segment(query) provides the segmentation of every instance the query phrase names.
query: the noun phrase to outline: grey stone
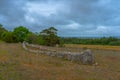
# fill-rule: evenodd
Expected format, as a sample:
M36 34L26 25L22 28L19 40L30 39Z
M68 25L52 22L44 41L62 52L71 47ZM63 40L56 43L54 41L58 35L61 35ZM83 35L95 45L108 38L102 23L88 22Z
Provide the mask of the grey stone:
M30 52L43 54L53 57L55 56L61 58L76 62L84 64L94 64L95 62L94 54L90 51L92 50L88 50L90 49L84 51L80 53L78 53L64 52L60 51L62 52L58 52L54 50L54 51L47 48L43 46L41 46L25 43L27 42L23 42L22 46L23 46L24 49ZM32 50L28 48L27 47L27 46L31 47L35 47L41 49L39 50Z
M81 52L80 56L80 60L82 64L94 64L95 62L94 54L90 51L92 50L87 49L89 50L86 50L82 52Z
M71 61L79 62L81 60L79 58L80 54L78 53L73 53L71 56Z
M57 56L56 55L56 53L55 52L51 52L50 56L53 57Z
M64 58L64 53L60 52L62 53L59 52L59 54L58 52L56 56L60 58Z
M72 54L67 53L69 54L67 54L67 59L70 60L72 59Z
M51 52L46 52L45 54L49 56L53 53Z

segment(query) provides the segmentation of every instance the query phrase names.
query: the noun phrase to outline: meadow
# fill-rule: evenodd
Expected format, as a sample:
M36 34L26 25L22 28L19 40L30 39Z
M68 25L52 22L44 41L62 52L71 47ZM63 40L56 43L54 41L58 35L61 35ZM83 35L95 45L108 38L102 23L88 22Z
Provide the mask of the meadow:
M90 45L76 45L70 44L63 48L62 50L67 50L75 52L76 50L81 51L87 48L90 48L93 52L95 56L95 59L97 63L97 65L83 65L73 62L59 58L46 56L46 55L37 54L28 52L23 49L21 43L5 43L0 41L0 80L120 80L120 46L114 47L116 46L108 46Z

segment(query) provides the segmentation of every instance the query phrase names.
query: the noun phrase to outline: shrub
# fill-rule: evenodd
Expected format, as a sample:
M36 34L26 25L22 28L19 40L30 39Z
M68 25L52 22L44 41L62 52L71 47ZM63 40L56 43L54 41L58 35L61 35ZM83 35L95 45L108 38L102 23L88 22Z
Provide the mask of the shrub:
M3 41L10 43L15 42L15 38L16 39L13 35L12 32L4 32L1 37Z

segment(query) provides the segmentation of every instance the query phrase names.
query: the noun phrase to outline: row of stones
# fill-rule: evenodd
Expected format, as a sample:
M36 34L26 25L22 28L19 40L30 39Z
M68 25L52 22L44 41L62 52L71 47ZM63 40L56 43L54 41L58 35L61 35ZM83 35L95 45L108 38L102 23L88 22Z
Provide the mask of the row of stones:
M76 53L66 52L57 52L49 50L43 50L45 51L40 50L36 50L28 49L26 46L38 48L41 48L41 46L30 44L29 44L25 42L23 42L23 48L28 51L31 52L36 53L43 54L53 57L57 57L65 59L79 63L86 64L93 64L95 62L93 53L89 50L86 50L80 53Z

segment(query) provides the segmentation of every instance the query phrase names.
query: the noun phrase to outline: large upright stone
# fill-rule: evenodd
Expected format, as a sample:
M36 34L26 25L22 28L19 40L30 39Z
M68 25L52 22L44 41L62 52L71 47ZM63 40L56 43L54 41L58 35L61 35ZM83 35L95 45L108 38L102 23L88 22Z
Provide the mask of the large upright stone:
M80 56L80 60L82 64L94 64L95 63L95 59L94 54L90 51L92 50L87 49L89 50L86 50L82 52L81 52Z

